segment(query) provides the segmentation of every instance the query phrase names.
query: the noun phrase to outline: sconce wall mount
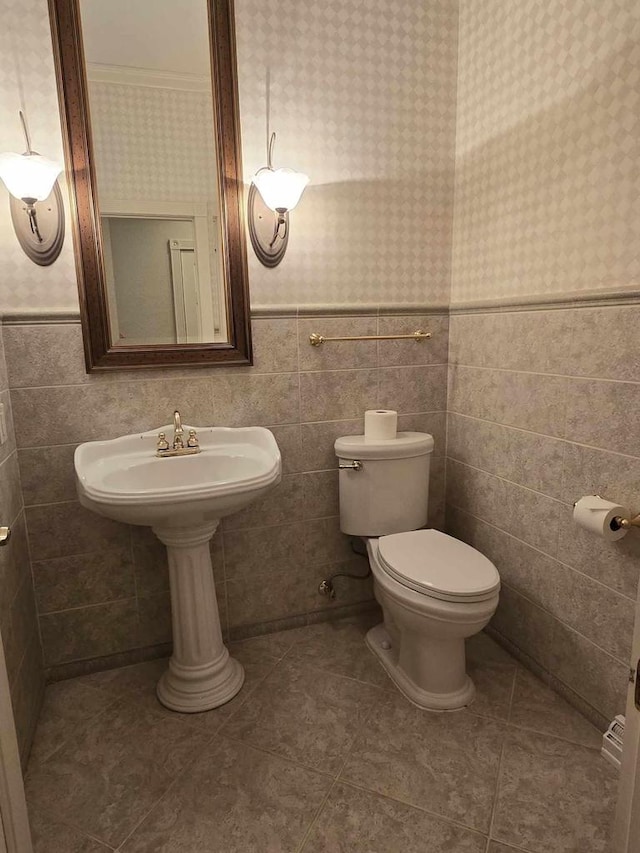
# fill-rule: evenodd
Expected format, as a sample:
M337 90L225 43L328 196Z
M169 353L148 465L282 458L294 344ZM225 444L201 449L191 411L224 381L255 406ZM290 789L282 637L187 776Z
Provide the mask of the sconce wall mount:
M17 238L23 250L32 261L41 266L48 266L58 258L64 242L65 224L63 199L57 179L62 168L55 162L43 157L33 150L23 113L19 112L27 146L25 154L6 153L0 155L0 177L10 192L10 213Z
M267 166L262 168L253 176L248 195L248 219L250 239L256 256L264 266L272 268L278 265L282 260L287 248L289 236L289 213L298 203L309 180L305 174L287 168L273 169L272 158L276 135L274 132L270 138L268 147Z

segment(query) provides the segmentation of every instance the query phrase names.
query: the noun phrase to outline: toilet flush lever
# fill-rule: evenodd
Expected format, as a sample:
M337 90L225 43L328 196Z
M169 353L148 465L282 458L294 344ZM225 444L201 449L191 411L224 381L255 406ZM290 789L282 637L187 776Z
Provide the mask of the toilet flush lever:
M339 469L347 469L351 470L358 471L362 470L363 466L362 461L358 460L354 460L348 463L344 463L340 462L339 465Z

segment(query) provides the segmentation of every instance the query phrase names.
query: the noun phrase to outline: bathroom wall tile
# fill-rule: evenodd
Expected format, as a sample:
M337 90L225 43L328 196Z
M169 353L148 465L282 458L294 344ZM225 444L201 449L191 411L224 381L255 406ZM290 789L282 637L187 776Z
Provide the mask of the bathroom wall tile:
M332 518L320 518L304 522L303 538L304 550L304 560L309 564L320 565L349 560L354 556L351 546L351 537L341 532L340 527L340 518L337 516Z
M338 470L336 465L333 470L312 472L303 474L303 514L305 519L319 518L338 515L339 511L339 491Z
M582 495L598 494L616 503L621 504L634 511L639 506L638 485L640 481L640 458L635 456L621 455L576 444L567 443L565 452L562 491L561 498L572 505Z
M571 380L568 389L566 433L573 441L627 454L640 455L640 383L632 383L580 380Z
M22 509L22 494L20 484L20 477L17 453L15 452L0 465L0 504L4 519L2 523L10 525Z
M373 850L401 850L405 853L421 853L426 850L450 853L484 853L486 844L485 837L398 802L342 784L337 784L331 791L320 815L313 827L304 847L305 853L322 853L345 850L345 839L349 839L348 846L351 853L368 853Z
M304 424L301 425L302 439L302 449L303 471L327 470L335 468L337 464L334 448L335 440L339 437L349 435L362 435L364 430L363 418L358 419Z
M285 374L266 375L252 374L217 375L212 379L213 399L213 424L225 426L273 425L299 422L299 390L298 373Z
M253 373L290 373L298 370L298 349L296 336L297 328L296 318L255 318L251 321L253 354L254 363L252 368L238 368L238 370L249 371Z
M139 643L140 647L151 646L163 643L168 643L172 641L171 603L168 591L138 597Z
M565 414L568 380L562 377L463 367L454 367L450 370L449 389L449 409L454 412L548 435L564 437Z
M308 372L300 375L301 413L301 422L311 422L357 418L361 417L364 411L377 407L378 391L378 371L364 369L360 370L338 370L322 372Z
M301 429L299 424L271 426L270 430L273 434L280 450L282 459L282 470L284 474L295 473L305 470L304 465L304 457L302 444Z
M17 442L19 447L47 446L93 440L103 440L130 433L147 431L167 424L174 409L179 409L186 424L212 424L214 416L214 410L209 379L193 379L187 382L181 379L166 379L162 381L108 382L92 385L51 388L25 388L12 391ZM43 411L49 412L46 419L39 417Z
M309 336L316 332L326 337L377 335L377 318L373 316L361 317L321 317L298 320L298 342L301 371L319 371L341 369L377 367L377 345L375 341L331 342L315 347L310 345Z
M3 331L10 385L14 388L37 386L68 385L82 384L88 381L85 365L82 332L79 322L72 324L48 324L5 326Z
M19 463L24 500L26 506L75 500L77 496L74 463L74 455L76 444L51 447L24 448L19 451Z
M562 497L564 493L561 485L563 474L563 460L566 444L560 440L452 413L448 417L447 452L450 457L513 482L555 497Z
M617 775L614 769L603 761L597 751L544 735L515 730L509 732L506 739L492 833L496 838L545 853L569 853L587 848L594 853L606 853L609 849L609 836L617 792ZM582 796L575 796L578 789Z
M595 708L609 721L617 714L624 713L628 683L629 661L620 662L587 639L558 620L553 621L553 639L549 664L546 668Z
M413 413L444 410L446 406L446 384L447 368L443 364L433 366L393 367L380 368L379 407L393 409L403 413Z
M31 556L32 560L37 561L100 551L112 548L125 548L129 546L129 529L127 525L102 517L83 508L78 502L69 502L44 506L30 507L25 511L30 540Z
M4 601L2 612L2 637L8 677L10 684L14 682L25 653L33 638L38 637L38 627L32 581L30 575L25 575L21 584L9 609L5 610Z
M508 586L503 584L500 593L499 605L491 623L493 629L506 637L521 650L533 658L545 669L549 671L553 668L556 650L553 648L557 638L555 631L558 622L550 613L537 606Z
M566 371L569 375L618 380L637 381L640 374L640 339L637 332L640 324L640 306L636 305L617 306L579 309L574 312L573 333L568 343L567 366Z
M434 439L434 444L433 457L445 456L446 450L446 412L432 412L412 414L399 414L398 419L398 431L408 431L423 432L431 434Z
M429 804L429 812L485 833L489 827L503 738L503 727L501 723L464 712L453 714L428 714L412 705L397 692L388 692L378 701L376 711L359 731L341 778L356 785L403 802L420 807Z
M434 364L446 364L448 359L448 345L449 317L443 314L431 315L389 316L380 316L378 322L378 335L410 334L419 329L432 333L431 339L419 342L409 340L389 341L379 341L378 346L378 366L383 367Z
M30 570L29 553L24 515L22 512L14 521L11 528L11 536L9 540L0 550L0 612L8 612L25 577L29 575Z
M305 524L300 521L290 524L279 525L266 528L261 528L234 530L225 530L224 542L225 572L227 579L243 578L249 580L255 576L294 569L304 560L305 555L304 542Z
M444 531L445 523L445 492L446 460L440 457L436 457L431 460L430 470L429 491L428 525Z
M500 528L552 556L556 554L559 525L559 516L562 506L559 501L449 459L447 467L447 499L452 505L464 510Z
M35 561L32 566L39 613L63 610L133 597L136 593L136 588L130 548L119 548L115 547L98 552L43 561Z
M16 449L16 443L13 419L10 393L8 389L0 393L0 404L4 405L5 421L7 436L6 440L0 447L0 464L6 460Z
M496 337L495 331L497 323L497 318L495 314L475 313L473 314L454 314L450 316L449 331L449 354L448 361L451 366L461 365L466 366L485 367L494 366L493 353Z
M628 535L621 540L614 542L605 541L573 523L572 507L568 506L561 509L558 549L558 559L607 586L635 601L640 579L640 537Z
M139 647L138 617L135 598L122 601L48 614L41 615L40 624L45 665L59 664L72 660L79 660L103 656Z
M150 595L169 589L169 573L166 546L156 537L151 528L146 527L132 526L130 530L132 546L132 557L136 591L140 595Z
M602 742L602 733L581 714L554 691L529 671L520 667L517 672L509 723L517 727L533 730L552 737L556 736L595 749L600 749Z
M0 392L8 389L9 385L4 347L4 328L0 326Z
M245 528L260 527L270 525L278 525L302 519L303 515L303 475L296 474L283 476L280 484L275 487L264 497L234 515L226 517L223 521L223 531Z
M27 763L30 756L32 743L38 726L45 685L42 662L42 653L39 634L36 628L25 651L19 670L11 686L11 695L13 712L23 773L27 772Z
M320 670L289 663L285 659L254 691L251 703L245 703L227 724L226 731L229 736L250 745L260 746L268 741L270 751L311 768L329 773L337 773L344 761L345 750L367 719L372 702L376 701L381 691L376 687Z

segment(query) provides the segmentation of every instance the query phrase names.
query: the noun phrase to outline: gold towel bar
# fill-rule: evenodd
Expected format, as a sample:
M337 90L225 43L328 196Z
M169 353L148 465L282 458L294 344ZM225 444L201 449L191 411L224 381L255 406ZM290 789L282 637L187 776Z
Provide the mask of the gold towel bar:
M370 341L411 339L418 343L431 338L433 334L421 330L417 330L411 334L353 336L326 337L316 333L311 334L309 338L310 345L317 347L321 346L324 342L341 341Z

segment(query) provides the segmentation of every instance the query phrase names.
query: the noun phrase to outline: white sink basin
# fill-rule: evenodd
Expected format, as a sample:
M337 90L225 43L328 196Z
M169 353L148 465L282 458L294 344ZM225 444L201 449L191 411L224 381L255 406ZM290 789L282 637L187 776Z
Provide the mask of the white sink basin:
M158 537L167 547L170 580L174 650L168 668L158 683L157 696L166 707L179 712L194 713L209 710L228 702L242 687L245 672L239 662L231 658L223 642L211 562L209 544L221 518L238 511L267 492L281 479L281 457L275 438L269 430L262 428L183 427L185 431L196 429L201 450L193 455L156 457L158 434L163 431L170 441L175 428L168 425L146 433L79 445L74 458L80 504L101 515L130 524L151 526Z
M80 445L74 453L79 499L84 506L101 515L132 524L151 526L192 526L200 521L215 520L236 512L258 498L279 481L281 476L281 458L278 446L271 432L263 428L184 427L185 431L196 429L202 452L196 455L159 458L155 456L158 435L161 431L171 438L173 427L168 425L146 433L126 436L109 441L91 442Z

